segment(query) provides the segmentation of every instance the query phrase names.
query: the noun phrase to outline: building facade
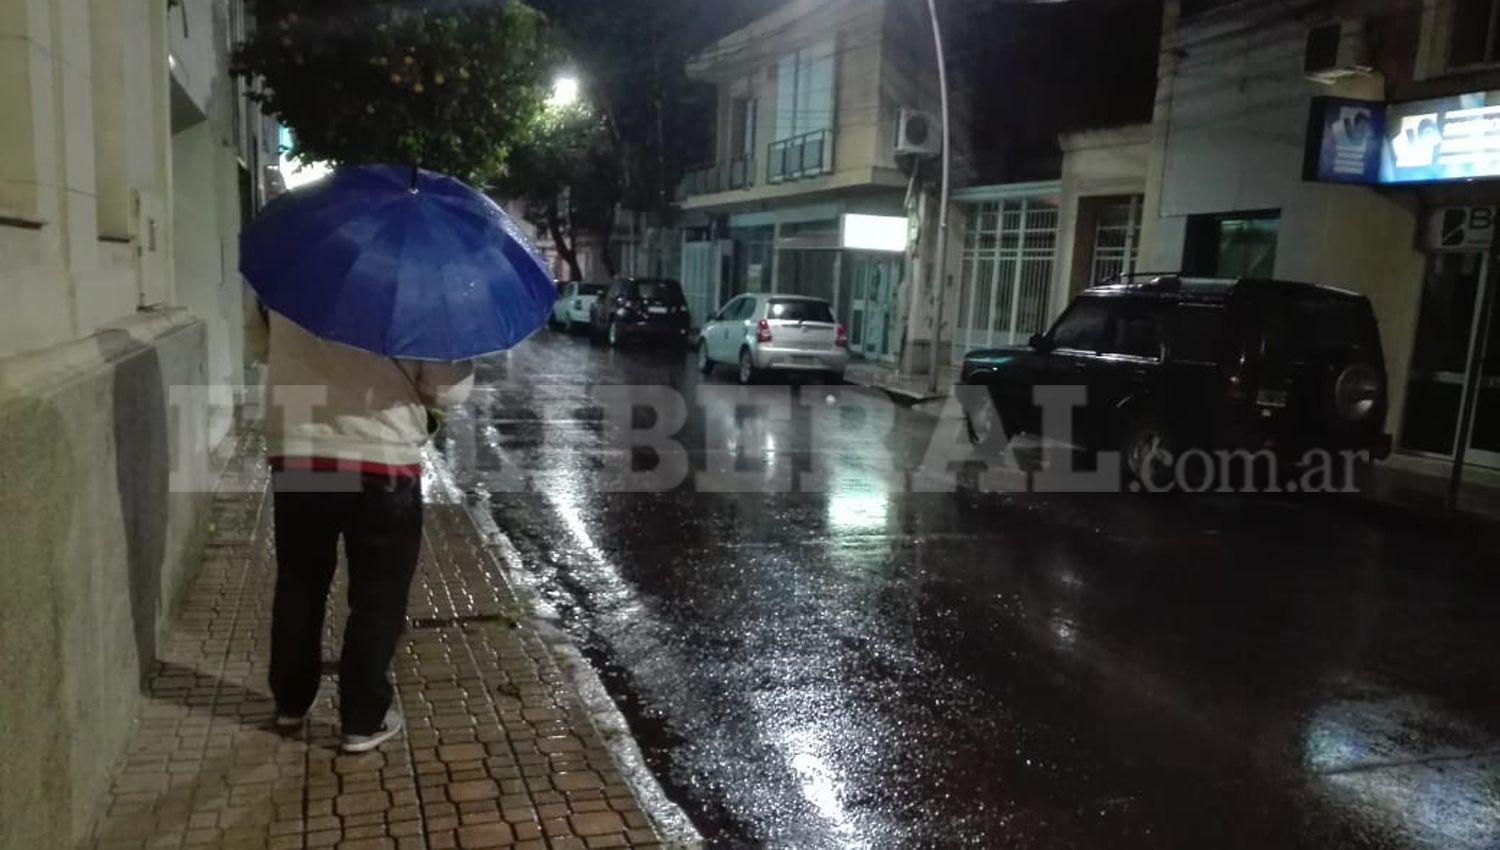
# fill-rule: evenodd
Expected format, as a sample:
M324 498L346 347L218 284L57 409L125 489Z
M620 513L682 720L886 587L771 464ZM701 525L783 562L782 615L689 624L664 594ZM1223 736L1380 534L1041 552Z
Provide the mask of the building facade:
M682 277L697 324L735 294L765 290L827 298L848 330L854 355L883 364L898 361L909 315L914 258L908 220L915 207L911 163L899 162L895 143L901 110L938 111L938 96L931 30L924 5L906 0L795 0L706 48L689 66L690 76L718 88L715 160L687 173L678 192L684 221Z
M247 331L255 315L237 272L238 227L273 182L278 138L227 73L229 51L245 22L240 0L16 0L0 4L0 100L7 118L0 125L0 407L0 568L7 578L7 600L0 626L0 759L7 771L0 789L0 847L72 847L89 834L96 804L124 747L143 682L157 660L157 642L200 554L216 452L231 436L236 387L245 382Z
M1380 324L1392 392L1388 428L1395 438L1397 466L1444 475L1461 454L1468 478L1493 482L1500 458L1500 323L1493 321L1495 278L1493 214L1500 201L1500 106L1500 9L1500 0L1373 0L1285 5L1207 0L1171 0L1166 7L1156 107L1144 170L1143 215L1138 249L1142 268L1221 276L1261 276L1337 285L1369 296Z

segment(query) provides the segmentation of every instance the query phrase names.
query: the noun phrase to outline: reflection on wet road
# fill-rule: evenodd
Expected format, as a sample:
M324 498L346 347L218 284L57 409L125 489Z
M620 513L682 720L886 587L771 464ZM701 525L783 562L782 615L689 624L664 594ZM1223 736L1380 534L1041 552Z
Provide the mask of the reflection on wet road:
M498 393L472 410L488 439L469 465L531 489L493 495L493 511L621 704L660 778L717 846L836 847L1500 847L1500 599L1495 540L1449 538L1330 504L1264 499L891 493L888 470L917 465L934 425L930 415L895 408L828 427L813 415L826 389L778 420L751 420L680 355L595 349L580 340L548 335L481 371ZM828 476L821 492L703 492L691 482L662 493L603 493L599 475L610 462L596 399L601 387L627 384L675 386L688 397L687 423L679 434L693 470L712 469L732 447L744 473L819 466Z

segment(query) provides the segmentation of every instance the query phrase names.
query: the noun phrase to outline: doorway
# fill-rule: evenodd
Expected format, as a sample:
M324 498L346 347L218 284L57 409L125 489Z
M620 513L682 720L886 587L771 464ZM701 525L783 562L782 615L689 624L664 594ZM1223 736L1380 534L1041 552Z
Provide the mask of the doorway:
M855 256L853 262L849 313L849 341L851 353L872 360L893 360L896 306L904 263L902 258Z
M1477 389L1478 395L1466 458L1472 464L1500 469L1500 328L1495 320L1488 323L1488 340L1480 339L1481 319L1480 310L1489 281L1489 259L1484 251L1438 253L1431 256L1420 305L1402 427L1402 449L1425 455L1451 459L1464 428L1460 420L1470 379L1469 370L1478 346L1484 346Z

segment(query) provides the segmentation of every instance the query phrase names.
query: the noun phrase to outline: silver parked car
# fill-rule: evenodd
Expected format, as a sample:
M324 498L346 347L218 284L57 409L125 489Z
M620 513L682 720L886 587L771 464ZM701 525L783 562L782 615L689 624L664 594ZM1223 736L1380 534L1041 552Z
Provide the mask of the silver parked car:
M849 362L847 330L836 321L829 303L821 299L781 294L746 294L732 299L702 327L697 347L699 366L704 374L710 374L718 364L737 364L739 382L749 384L766 372L802 373L825 376L833 380L841 380Z

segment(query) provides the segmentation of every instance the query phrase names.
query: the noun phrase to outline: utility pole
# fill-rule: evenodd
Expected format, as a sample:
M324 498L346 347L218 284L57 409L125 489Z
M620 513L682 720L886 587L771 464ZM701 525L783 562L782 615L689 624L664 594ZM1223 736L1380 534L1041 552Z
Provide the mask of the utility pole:
M935 314L933 318L933 330L929 361L929 393L936 394L939 386L938 373L947 280L946 271L951 164L951 146L949 92L944 43L935 0L927 0L932 25L938 69L942 117L941 121L943 140L941 188L936 262L931 285L936 286Z

